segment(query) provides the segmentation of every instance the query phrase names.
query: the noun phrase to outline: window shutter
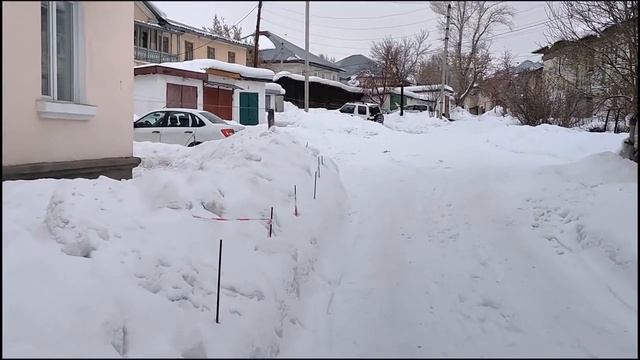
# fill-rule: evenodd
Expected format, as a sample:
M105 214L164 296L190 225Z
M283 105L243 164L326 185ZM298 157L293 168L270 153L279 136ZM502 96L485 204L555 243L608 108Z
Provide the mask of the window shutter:
M182 89L182 107L187 108L197 109L197 87L191 86L184 86L183 84Z
M182 107L182 85L167 83L166 96L166 108L178 107Z

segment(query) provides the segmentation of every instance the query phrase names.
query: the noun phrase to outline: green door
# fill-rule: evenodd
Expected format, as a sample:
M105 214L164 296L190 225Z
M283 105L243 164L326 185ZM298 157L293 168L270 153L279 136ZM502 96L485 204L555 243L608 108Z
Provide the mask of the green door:
M241 92L240 95L240 124L247 125L257 125L259 120L258 117L258 93Z
M394 110L398 108L401 102L401 95L391 94L390 101L390 110Z

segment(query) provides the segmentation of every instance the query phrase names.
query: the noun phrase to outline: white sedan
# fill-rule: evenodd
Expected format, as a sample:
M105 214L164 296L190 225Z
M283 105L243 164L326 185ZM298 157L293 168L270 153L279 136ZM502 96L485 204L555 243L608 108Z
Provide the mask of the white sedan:
M172 144L179 144L187 146L194 146L206 141L223 139L230 136L243 129L243 125L237 124L223 119L209 112L195 109L177 108L165 108L149 112L134 122L134 140L140 142L144 141L157 142Z

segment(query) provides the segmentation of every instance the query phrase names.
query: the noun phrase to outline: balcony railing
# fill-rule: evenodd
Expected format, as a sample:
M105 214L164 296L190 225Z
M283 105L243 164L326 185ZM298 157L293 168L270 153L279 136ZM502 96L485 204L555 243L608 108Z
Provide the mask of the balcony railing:
M140 47L134 46L134 56L135 60L143 61L151 63L174 62L179 62L178 55L174 55L158 51Z

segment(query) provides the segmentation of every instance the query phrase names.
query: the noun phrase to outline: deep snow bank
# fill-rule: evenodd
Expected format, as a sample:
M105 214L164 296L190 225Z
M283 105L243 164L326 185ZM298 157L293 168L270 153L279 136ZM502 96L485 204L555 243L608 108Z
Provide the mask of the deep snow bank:
M313 271L318 251L336 241L332 234L343 214L345 194L335 164L326 156L322 165L317 200L313 200L313 175L317 168L317 152L276 129L266 130L259 128L244 131L222 141L206 143L194 148L148 143L134 143L134 153L143 159L130 181L116 181L103 177L96 179L16 181L3 182L3 356L151 356L174 357L252 356L263 357L278 355L281 339L298 326L295 315L300 286ZM196 218L192 215L268 218L271 205L275 208L274 237L268 238L266 221L221 222ZM218 239L224 239L221 302L221 324L215 324ZM293 187L295 183L301 217L293 217Z

